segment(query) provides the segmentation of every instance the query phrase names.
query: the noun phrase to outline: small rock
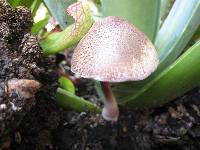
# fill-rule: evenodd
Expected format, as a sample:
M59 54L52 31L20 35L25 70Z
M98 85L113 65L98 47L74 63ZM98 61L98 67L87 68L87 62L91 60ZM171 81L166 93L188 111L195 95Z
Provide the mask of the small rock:
M24 99L28 99L33 98L35 93L38 91L41 86L41 85L38 81L34 80L22 79L12 79L8 81L6 86L5 89L6 93L11 97L13 92L17 93L20 98Z

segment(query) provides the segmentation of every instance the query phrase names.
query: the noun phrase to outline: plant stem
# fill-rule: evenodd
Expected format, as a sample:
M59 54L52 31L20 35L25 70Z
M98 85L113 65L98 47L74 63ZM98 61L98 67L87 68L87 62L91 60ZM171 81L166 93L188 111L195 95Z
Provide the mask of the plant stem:
M112 90L109 84L109 82L101 82L101 84L105 97L104 107L102 113L102 117L103 115L104 119L111 121L117 121L118 119L119 111L117 103L115 98L112 92Z
M71 93L63 89L59 88L58 88L56 92L56 102L61 106L64 108L70 108L76 111L81 112L85 112L89 111L94 113L98 113L102 110L99 107L92 103L86 100Z

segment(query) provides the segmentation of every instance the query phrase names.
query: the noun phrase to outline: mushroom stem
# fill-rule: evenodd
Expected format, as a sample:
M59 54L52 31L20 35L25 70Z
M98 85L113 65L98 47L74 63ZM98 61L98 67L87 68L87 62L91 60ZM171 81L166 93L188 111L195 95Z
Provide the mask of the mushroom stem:
M109 84L109 82L101 82L101 85L104 92L105 98L106 98L104 103L104 107L102 111L102 114L103 118L109 121L117 121L118 119L119 111L117 103L115 98L112 92L112 90Z

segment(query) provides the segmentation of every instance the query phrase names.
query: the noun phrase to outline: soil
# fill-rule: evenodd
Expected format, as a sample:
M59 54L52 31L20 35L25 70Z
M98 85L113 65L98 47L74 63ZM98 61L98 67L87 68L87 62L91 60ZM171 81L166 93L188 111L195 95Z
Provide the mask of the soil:
M78 113L71 110L65 110L58 106L55 101L55 91L57 87L57 80L59 75L58 64L61 60L65 60L65 56L60 54L55 57L44 58L41 54L41 49L38 43L38 38L30 34L30 29L32 25L32 20L30 12L24 7L11 8L4 0L0 0L0 70L0 149L31 150L39 149L40 150L119 150L169 150L174 148L182 150L198 150L200 145L200 89L196 88L192 90L184 95L161 107L144 111L133 110L133 109L120 108L120 115L118 123L107 122L103 120L100 114L91 114L87 112ZM13 79L20 82L25 79L40 83L42 86L41 88L35 87L35 91L29 91L29 96L23 95L16 89L10 92L6 91L6 88ZM78 95L90 100L97 102L98 98L94 87L94 83L91 80L81 79L76 83L77 90L76 91ZM67 54L66 66L70 66L70 62L71 54ZM28 84L26 87L29 88Z

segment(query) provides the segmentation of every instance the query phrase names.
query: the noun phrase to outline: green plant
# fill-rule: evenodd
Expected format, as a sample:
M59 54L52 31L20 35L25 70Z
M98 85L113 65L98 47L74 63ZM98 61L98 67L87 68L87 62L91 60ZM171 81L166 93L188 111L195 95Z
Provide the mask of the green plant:
M200 77L200 41L199 43L200 31L200 0L175 0L114 0L109 0L93 1L94 6L85 1L81 1L76 4L77 12L84 17L77 19L77 13L71 13L76 22L71 25L72 20L66 13L67 7L75 1L72 0L70 4L63 0L58 1L46 0L43 2L35 0L33 3L26 3L25 5L31 8L34 15L39 3L45 3L45 7L47 7L49 11L47 16L52 16L56 18L60 25L62 32L52 33L46 33L43 29L47 22L48 18L41 21L34 25L32 30L35 35L42 32L41 45L45 56L54 55L59 52L61 52L70 47L77 44L82 37L86 34L95 20L111 15L120 16L136 26L148 36L154 44L159 55L160 63L157 71L148 78L142 81L132 82L126 82L117 84L113 84L112 88L119 105L130 107L144 108L157 106L167 102L182 94L198 85L200 80L199 75ZM72 93L58 89L58 101L63 101L62 105L68 105L72 107L71 103L73 98L78 98ZM102 89L98 81L96 83L97 91L101 99L105 99ZM86 103L80 99L80 100L73 109L80 111L82 106L77 104ZM62 88L66 90L71 88L72 84L66 85L70 88L66 88L65 83L66 81L61 82ZM19 4L24 4L24 0L12 2L13 6L17 6ZM93 9L96 4L97 7L93 10L98 10L98 12L90 12L91 5ZM79 7L79 4L81 3L83 7ZM75 35L71 33L75 31ZM100 110L94 105L97 109Z

